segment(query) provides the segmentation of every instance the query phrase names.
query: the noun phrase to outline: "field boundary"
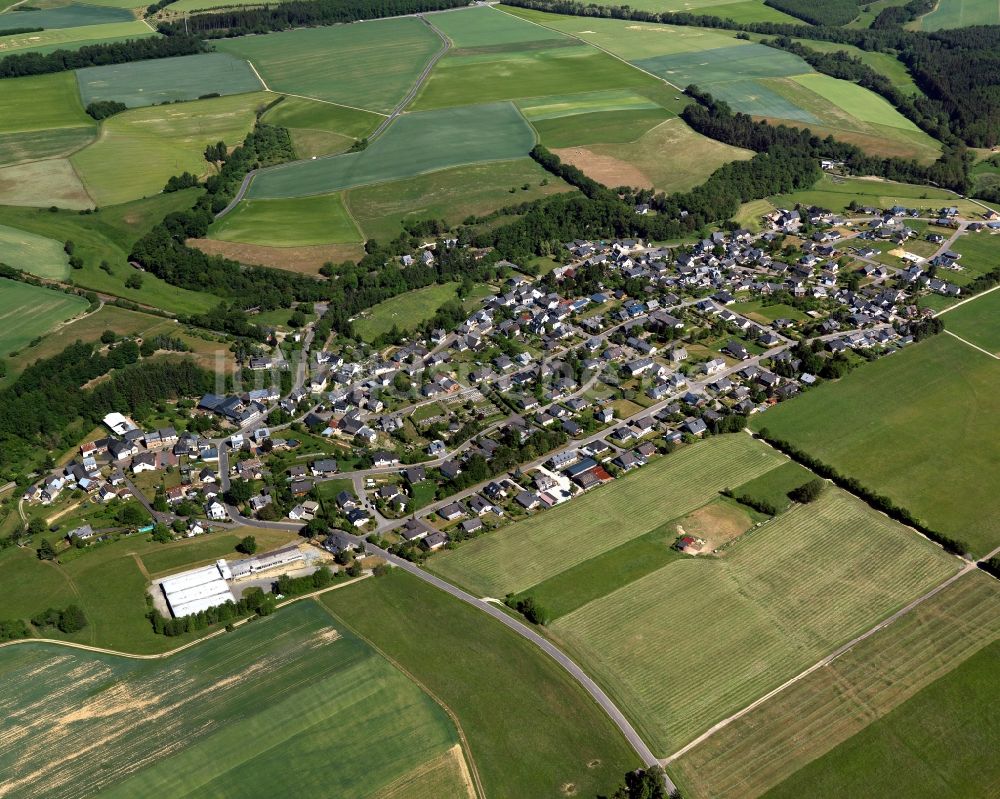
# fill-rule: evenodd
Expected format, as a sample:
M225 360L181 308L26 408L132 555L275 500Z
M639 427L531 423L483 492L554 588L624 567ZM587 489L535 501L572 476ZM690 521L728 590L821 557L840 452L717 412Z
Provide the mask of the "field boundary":
M946 330L944 332L961 342L978 351L996 360L1000 360L1000 357L977 345L965 339L950 331Z
M1000 283L998 285L960 301L937 312L933 316L936 318L966 304L974 301L984 296L1000 289Z

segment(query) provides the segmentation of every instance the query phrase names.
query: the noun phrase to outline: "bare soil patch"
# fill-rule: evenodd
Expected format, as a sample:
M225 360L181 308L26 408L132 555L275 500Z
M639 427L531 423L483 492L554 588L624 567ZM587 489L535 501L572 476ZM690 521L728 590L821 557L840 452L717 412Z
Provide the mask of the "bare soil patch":
M709 553L746 532L752 526L752 519L740 508L727 502L713 501L682 518L677 525L679 535L688 535L704 539L706 543L701 553Z
M245 264L266 266L304 274L319 274L319 268L326 262L338 263L348 260L359 260L364 254L363 244L322 245L293 247L275 247L202 239L188 239L187 244L211 255L219 255Z

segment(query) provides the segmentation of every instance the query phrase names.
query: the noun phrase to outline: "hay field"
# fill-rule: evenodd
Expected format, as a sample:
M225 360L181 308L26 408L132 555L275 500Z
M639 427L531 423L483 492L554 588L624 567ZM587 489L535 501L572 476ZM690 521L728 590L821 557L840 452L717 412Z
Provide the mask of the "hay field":
M222 219L213 224L209 233L210 237L222 240L270 246L301 246L361 242L362 236L346 209L340 195L334 194L291 199L269 200L245 200Z
M1000 638L1000 584L979 571L961 578L929 600L822 669L817 670L704 741L674 762L671 769L688 795L696 798L737 799L759 796L817 758L858 733L934 681L946 675L986 645Z
M259 91L263 87L251 68L245 61L222 51L202 54L85 68L75 71L84 105L100 100L115 100L133 108L169 102L193 100L208 94L228 95Z
M5 355L20 349L37 337L49 332L55 325L73 317L87 308L88 302L80 297L7 279L0 277L0 354Z
M248 197L263 199L325 194L351 187L410 177L450 167L479 162L506 160L526 155L534 144L534 133L511 103L498 103L409 114L400 117L364 151L264 170L255 177L248 193Z
M221 140L232 146L239 144L254 125L256 109L267 104L268 95L260 92L129 110L104 121L97 141L71 156L71 162L98 206L115 205L159 193L169 178L187 171L197 175L211 174L216 170L204 160L204 146Z
M9 166L0 167L0 205L27 206L38 208L56 207L75 211L93 208L95 204L69 160L64 157L46 160L32 161Z
M413 85L428 61L443 46L440 38L426 25L416 18L408 17L328 27L311 28L216 41L216 47L220 50L250 61L271 90L299 95L384 113L391 111Z
M785 458L744 434L715 437L680 450L614 482L567 503L463 544L460 548L434 555L427 568L481 596L503 597L508 592L519 592L656 528L670 519L675 519L716 497L719 490L759 475L781 464Z
M63 243L53 239L6 226L0 224L0 259L9 266L48 279L63 279L69 275L68 256L64 250Z
M1000 291L994 291L947 313L944 320L948 330L980 347L1000 356Z
M956 559L832 486L813 505L796 507L738 541L720 558L682 559L562 617L550 626L551 634L580 659L620 703L658 754L665 755L780 683L957 570Z
M844 211L853 199L861 204L879 207L890 207L898 204L906 207L935 211L943 206L953 205L959 208L961 213L973 214L982 211L982 207L967 201L960 200L948 191L927 186L899 183L877 179L833 177L825 174L813 187L790 194L773 196L770 201L777 207L792 207L797 203L819 206L837 212Z
M1000 363L945 333L874 364L864 364L837 382L827 383L792 402L784 403L751 420L753 429L767 428L775 437L785 439L872 489L885 494L933 528L967 543L973 553L981 555L1000 544L1000 503L995 488L1000 460L1000 439L992 433L1000 408Z
M97 793L110 797L214 795L229 793L372 796L404 774L452 749L458 735L444 711L393 666L336 622L315 602L303 602L162 661L132 661L36 643L0 650L6 739L0 767L6 789L22 796L75 797ZM337 757L331 757L330 745L336 739Z

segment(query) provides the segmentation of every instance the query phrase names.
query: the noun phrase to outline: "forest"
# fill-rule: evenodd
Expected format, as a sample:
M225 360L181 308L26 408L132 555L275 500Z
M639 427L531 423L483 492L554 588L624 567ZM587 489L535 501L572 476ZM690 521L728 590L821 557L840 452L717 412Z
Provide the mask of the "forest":
M764 4L796 17L814 25L837 26L849 23L859 15L860 8L856 0L765 0Z
M58 50L48 53L32 52L8 55L0 60L0 79L61 72L88 67L181 56L206 52L208 47L201 39L191 36L180 35L171 37L153 37L100 44L86 45L74 50Z

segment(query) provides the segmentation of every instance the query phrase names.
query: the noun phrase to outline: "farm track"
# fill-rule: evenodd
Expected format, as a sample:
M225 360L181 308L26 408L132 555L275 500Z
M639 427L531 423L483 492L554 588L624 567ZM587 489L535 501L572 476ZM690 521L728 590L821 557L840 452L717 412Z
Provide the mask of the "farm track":
M415 16L430 28L442 41L442 46L428 62L408 92L368 138L369 144L376 139L402 114L415 98L438 61L451 49L452 41L421 13ZM215 219L219 220L232 211L244 197L253 179L262 170L254 169L246 174L235 196L226 207L216 214ZM266 90L271 91L254 66L250 64L252 70ZM280 167L286 167L314 159L302 159L281 164Z

